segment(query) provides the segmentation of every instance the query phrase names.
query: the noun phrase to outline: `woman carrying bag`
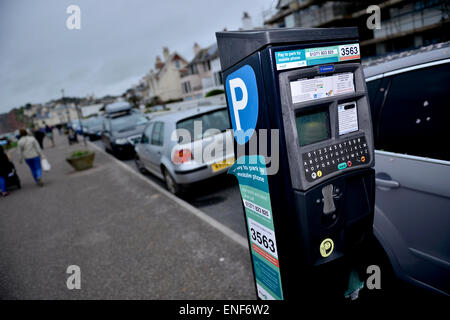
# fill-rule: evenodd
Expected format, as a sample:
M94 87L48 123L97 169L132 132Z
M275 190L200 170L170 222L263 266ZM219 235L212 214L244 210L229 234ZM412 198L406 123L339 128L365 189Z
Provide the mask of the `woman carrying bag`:
M22 163L24 158L27 164L30 168L33 177L36 182L39 186L43 186L42 177L42 173L41 160L46 161L38 142L34 137L29 135L25 129L21 129L19 133L20 134L20 138L18 142L18 146L20 158L20 163Z

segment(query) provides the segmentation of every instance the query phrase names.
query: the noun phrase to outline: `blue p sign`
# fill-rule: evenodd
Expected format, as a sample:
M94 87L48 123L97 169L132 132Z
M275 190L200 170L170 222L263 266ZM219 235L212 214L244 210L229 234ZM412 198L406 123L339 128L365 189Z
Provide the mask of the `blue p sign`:
M235 138L238 144L244 144L248 142L253 134L256 126L258 115L258 92L256 78L254 71L249 65L245 65L229 75L226 80L226 88L228 104L230 109L231 119Z

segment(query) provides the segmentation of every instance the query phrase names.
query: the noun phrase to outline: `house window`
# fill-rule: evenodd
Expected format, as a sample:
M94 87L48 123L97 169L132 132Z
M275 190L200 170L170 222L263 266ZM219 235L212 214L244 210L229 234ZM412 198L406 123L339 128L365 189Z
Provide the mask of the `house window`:
M191 86L189 81L185 82L182 83L183 91L184 93L188 93L191 92Z
M206 72L211 70L211 65L209 60L204 62L203 63L203 68L205 72Z
M190 71L190 74L198 74L198 71L197 64L194 64L189 67Z
M176 69L179 69L180 67L180 61L179 60L175 60L174 64L175 64Z

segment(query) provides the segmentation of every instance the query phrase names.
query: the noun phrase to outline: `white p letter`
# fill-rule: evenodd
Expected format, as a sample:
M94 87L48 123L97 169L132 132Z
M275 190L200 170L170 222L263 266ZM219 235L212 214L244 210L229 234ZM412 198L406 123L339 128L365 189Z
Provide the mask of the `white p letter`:
M241 78L235 78L230 80L229 79L229 83L231 92L232 103L234 112L236 127L236 131L242 130L241 128L239 114L238 110L243 110L247 105L248 99L248 95L247 88L244 82ZM236 96L235 89L239 87L242 91L242 99L238 101L236 100Z

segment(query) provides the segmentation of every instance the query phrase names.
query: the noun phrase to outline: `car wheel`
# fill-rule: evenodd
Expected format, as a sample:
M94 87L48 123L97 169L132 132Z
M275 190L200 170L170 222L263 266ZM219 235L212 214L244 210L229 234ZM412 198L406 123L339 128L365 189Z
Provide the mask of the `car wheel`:
M168 190L170 192L175 195L180 196L182 193L182 189L180 185L175 182L175 181L168 171L169 170L163 169L164 178L166 186L166 187Z
M135 163L138 170L140 172L144 174L148 172L147 171L141 160L137 154L135 157Z

